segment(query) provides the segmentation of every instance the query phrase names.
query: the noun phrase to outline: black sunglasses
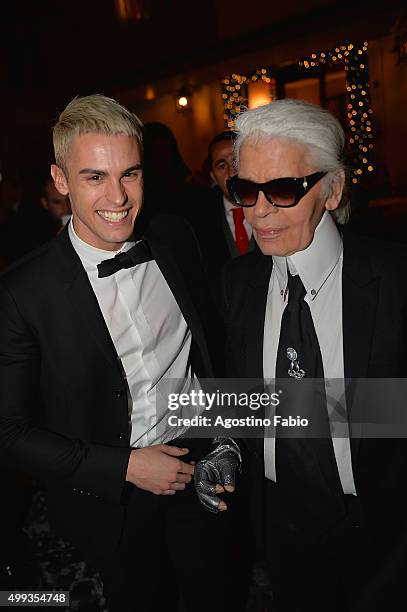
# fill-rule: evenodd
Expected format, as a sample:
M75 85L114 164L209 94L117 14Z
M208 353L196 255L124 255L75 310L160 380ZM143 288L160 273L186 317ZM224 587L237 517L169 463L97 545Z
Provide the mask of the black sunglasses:
M256 183L246 179L240 178L236 175L227 180L227 186L231 199L240 206L245 207L251 207L255 205L257 201L259 192L262 191L269 203L276 207L288 208L296 206L299 202L313 186L327 174L327 172L318 172L299 178L289 177L279 178L263 183Z

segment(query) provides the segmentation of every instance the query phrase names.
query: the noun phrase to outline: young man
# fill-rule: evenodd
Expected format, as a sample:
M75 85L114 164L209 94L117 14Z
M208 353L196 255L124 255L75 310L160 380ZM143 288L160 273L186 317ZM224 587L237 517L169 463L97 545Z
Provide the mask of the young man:
M142 205L143 185L141 123L135 116L112 99L100 95L74 99L61 114L53 132L56 164L50 169L58 191L70 200L73 215L68 227L52 241L3 274L0 283L1 330L0 335L0 438L2 459L9 467L30 472L47 483L49 511L57 527L101 570L110 611L177 609L180 601L186 610L226 609L233 600L229 582L215 581L206 591L201 580L210 581L212 559L224 558L227 568L233 551L227 536L227 512L220 516L210 515L200 505L190 483L196 462L208 451L209 441L178 439L185 429L165 426L162 413L158 410L159 382L171 378L174 392L188 392L200 377L212 376L210 353L205 336L210 331L213 309L209 303L194 239L185 223L173 218L156 219L144 241L133 245L132 231ZM43 407L41 415L34 407L40 395Z
M309 378L334 382L346 399L344 409L352 431L353 404L344 378L404 378L407 373L405 354L407 297L404 276L406 253L388 245L340 235L336 225L346 223L349 203L344 190L345 172L343 163L344 133L338 122L326 111L305 102L286 99L242 114L236 123L238 175L229 182L236 201L243 209L261 251L231 261L225 274L226 320L229 329L228 352L229 375L239 377L290 380L296 385L300 409ZM362 439L350 436L346 423L343 435L331 437L324 391L315 407L317 417L326 427L326 435L309 439L285 439L277 426L276 435L253 445L254 477L264 501L257 504L256 522L264 521L263 539L271 573L276 610L303 612L394 609L405 582L407 506L404 483L407 461L406 442L402 439ZM291 414L293 407L281 401L280 416ZM367 420L370 406L365 406ZM257 509L265 507L264 516Z

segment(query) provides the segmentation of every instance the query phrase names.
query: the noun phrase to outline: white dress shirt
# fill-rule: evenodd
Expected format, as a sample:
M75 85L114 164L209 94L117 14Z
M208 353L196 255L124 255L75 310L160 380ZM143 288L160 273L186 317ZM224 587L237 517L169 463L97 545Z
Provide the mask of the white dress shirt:
M231 202L223 195L223 202L225 213L226 218L234 240L236 241L236 236L234 219L232 211L238 207ZM252 234L252 227L247 221L245 217L243 220L243 225L245 229L250 241Z
M69 235L74 248L81 260L95 294L110 335L123 366L132 400L131 423L131 446L140 447L169 441L184 432L186 428L164 427L166 400L157 384L169 378L172 392L189 392L192 387L196 388L198 381L192 374L189 357L192 336L178 305L156 262L149 261L130 268L121 270L105 278L98 278L97 264L131 248L134 243L126 241L119 251L106 251L91 246L77 237L71 220L69 227ZM193 416L199 409L188 406L188 416ZM157 399L163 400L158 404Z
M327 395L341 401L342 405L346 410L345 399L343 344L342 303L342 282L343 250L342 239L329 212L325 212L315 232L313 241L307 248L288 257L273 256L273 267L268 290L264 331L264 343L263 356L264 378L275 379L276 361L282 316L287 303L288 268L291 274L299 274L306 291L305 300L309 305L322 356ZM336 434L332 439L334 453L344 494L356 494L352 468L349 434L347 423L341 423L338 436L338 424L334 423ZM275 437L267 437L264 444L265 472L266 477L274 481L278 481L275 464Z

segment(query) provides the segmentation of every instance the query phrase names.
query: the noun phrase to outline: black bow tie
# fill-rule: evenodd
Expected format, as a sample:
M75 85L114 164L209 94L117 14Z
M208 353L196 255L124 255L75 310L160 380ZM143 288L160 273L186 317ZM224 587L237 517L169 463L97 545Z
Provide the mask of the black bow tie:
M137 265L154 259L149 246L145 241L140 240L131 248L128 251L119 253L115 257L103 261L97 265L98 271L98 277L101 278L109 276L122 269L133 267Z

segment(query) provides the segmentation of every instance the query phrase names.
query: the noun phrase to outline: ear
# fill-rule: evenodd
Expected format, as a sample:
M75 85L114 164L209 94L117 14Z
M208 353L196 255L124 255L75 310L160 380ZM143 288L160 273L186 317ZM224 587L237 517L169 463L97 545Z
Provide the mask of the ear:
M345 180L345 171L341 170L334 174L330 188L330 194L328 198L325 203L325 208L330 211L335 210L339 205L341 201Z
M210 176L212 180L215 184L217 184L216 180L212 171L210 171Z
M56 189L64 196L68 195L69 191L67 179L65 175L63 170L58 166L52 163L51 168L51 175L54 181Z

